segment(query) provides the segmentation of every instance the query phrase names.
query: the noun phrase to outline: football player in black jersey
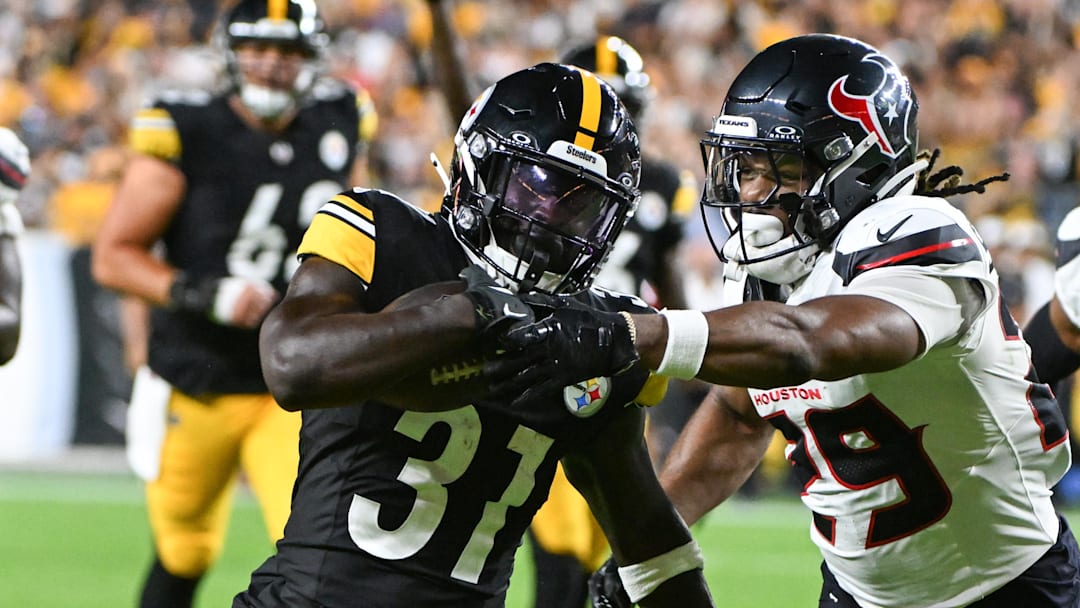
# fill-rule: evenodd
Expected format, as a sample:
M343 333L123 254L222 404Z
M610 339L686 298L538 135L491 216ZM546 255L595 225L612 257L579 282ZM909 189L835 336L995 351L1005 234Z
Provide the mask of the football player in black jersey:
M639 208L613 246L611 253L596 278L595 284L614 291L638 295L662 306L681 309L687 306L680 270L677 266L679 249L684 233L684 226L700 194L696 180L690 171L680 169L670 162L643 151ZM587 577L607 558L609 551L602 534L583 499L559 471L550 496L534 520L531 530L533 555L536 566L536 606L578 608L585 603ZM612 86L639 128L654 91L640 55L628 42L616 36L602 35L587 44L575 46L562 55L561 62L591 71ZM671 384L663 406L649 409L646 433L654 462L658 464L706 391L695 388L703 383L676 381Z
M0 364L6 363L14 357L21 333L22 270L15 239L23 230L21 215L15 204L19 192L25 183L30 171L29 153L22 141L9 129L0 127Z
M642 368L631 367L617 378L599 377L546 392L522 407L507 408L512 398L489 395L485 370L500 359L483 348L485 330L526 321L534 315L513 293L563 294L570 306L594 306L627 313L652 310L638 299L588 287L637 202L640 152L633 124L610 87L587 72L556 64L541 64L503 78L480 95L459 124L442 213L429 214L385 191L358 189L336 195L317 212L299 250L302 262L283 301L271 311L261 331L262 360L269 385L284 407L303 410L299 469L290 519L276 553L253 574L249 588L234 599L234 607L444 606L458 608L503 606L515 555L533 515L546 497L559 459L593 506L643 606L711 606L701 567L701 553L658 485L642 436L643 409L663 396L665 384ZM415 289L435 289L425 300Z
M99 283L152 304L147 368L137 374L127 426L128 456L133 467L147 482L147 503L156 555L142 592L142 606L190 606L198 582L221 552L235 482L240 468L260 502L270 538L281 538L298 460L297 439L301 418L278 407L264 384L258 353L258 327L296 269L295 250L319 203L349 185L359 168L356 151L365 122L356 93L320 74L320 55L326 42L321 21L311 0L242 0L226 14L218 38L226 55L231 86L223 92L167 93L134 117L129 140L135 151L93 249L92 271Z

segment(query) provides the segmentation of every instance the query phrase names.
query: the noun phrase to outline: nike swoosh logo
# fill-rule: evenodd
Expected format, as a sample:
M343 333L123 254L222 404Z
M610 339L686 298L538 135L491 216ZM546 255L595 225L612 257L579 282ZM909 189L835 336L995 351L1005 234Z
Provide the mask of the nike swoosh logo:
M512 311L508 303L504 304L503 313L504 316L518 318L525 318L527 315L524 313L520 313Z
M876 235L877 239L880 243L884 243L890 239L897 231L900 227L913 217L911 214L903 219L887 231L883 232L879 228Z

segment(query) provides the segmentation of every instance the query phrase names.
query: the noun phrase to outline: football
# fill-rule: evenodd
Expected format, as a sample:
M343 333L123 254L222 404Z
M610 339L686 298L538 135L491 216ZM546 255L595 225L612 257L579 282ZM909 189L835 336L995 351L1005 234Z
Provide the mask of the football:
M461 280L454 280L423 285L398 297L387 305L383 310L388 311L410 308L434 301L443 295L452 295L463 292L466 286L465 282Z
M468 404L483 396L488 388L482 378L483 358L478 345L471 349L466 349L454 357L429 368L409 375L396 384L394 401L410 409L429 411L437 411L455 408ZM447 281L425 285L401 295L385 307L385 311L407 309L435 301L441 297L461 293L466 287L465 281Z

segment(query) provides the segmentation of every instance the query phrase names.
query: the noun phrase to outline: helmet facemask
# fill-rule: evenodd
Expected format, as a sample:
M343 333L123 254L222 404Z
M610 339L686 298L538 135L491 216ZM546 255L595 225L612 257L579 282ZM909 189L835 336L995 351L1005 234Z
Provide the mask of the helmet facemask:
M224 41L229 75L235 90L246 108L260 120L273 121L293 111L310 92L322 71L322 52L327 42L314 5L309 1L293 0L285 4L286 11L283 15L269 16L266 2L244 2L236 7L224 26ZM267 47L276 47L283 57L277 58L266 53Z
M577 163L575 156L580 155L602 164L603 157L565 141L555 142L545 154L481 129L475 129L465 138L459 133L453 166L451 223L459 240L507 286L519 291L535 290L557 294L572 294L588 288L637 202L637 189L629 184L621 184L586 169Z
M729 236L721 249L714 244L720 258L725 261L745 265L750 274L777 284L789 284L809 271L808 264L820 249L812 227L822 210L822 198L818 193L825 177L816 163L806 156L798 143L766 141L754 138L712 134L701 143L706 175L702 204L703 216L706 207L719 208Z

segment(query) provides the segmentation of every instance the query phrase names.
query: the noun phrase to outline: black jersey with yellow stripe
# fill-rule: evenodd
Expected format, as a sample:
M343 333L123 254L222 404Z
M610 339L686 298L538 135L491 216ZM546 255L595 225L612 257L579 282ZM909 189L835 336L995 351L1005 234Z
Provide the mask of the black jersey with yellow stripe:
M640 183L641 198L637 210L615 243L595 283L610 289L627 293L641 294L644 282L655 282L662 266L684 237L685 224L700 197L697 181L691 172L680 169L666 160L647 156L643 159Z
M228 97L203 94L167 95L135 116L129 137L134 150L175 164L186 178L184 197L162 238L166 260L196 281L233 275L266 280L282 293L297 265L295 251L314 212L329 196L347 187L360 134L356 95L343 87L322 87L280 134L249 127L229 106ZM265 392L257 348L257 331L218 325L202 314L156 308L152 313L148 363L153 370L187 394Z
M666 383L646 370L637 368L617 378L598 378L542 396L524 406L485 400L445 412L405 412L375 400L344 407L304 411L300 443L300 464L290 519L276 554L254 573L248 593L265 606L340 606L362 604L376 606L480 606L507 590L515 552L532 517L546 497L559 458L580 445L602 440L605 427L618 415L642 415L636 404L651 405L662 399ZM423 211L384 191L360 190L339 194L319 210L300 247L301 256L320 256L346 267L364 284L363 309L377 311L402 294L423 284L454 279L470 261L443 217ZM609 310L650 311L639 299L594 289L578 297L581 304Z

